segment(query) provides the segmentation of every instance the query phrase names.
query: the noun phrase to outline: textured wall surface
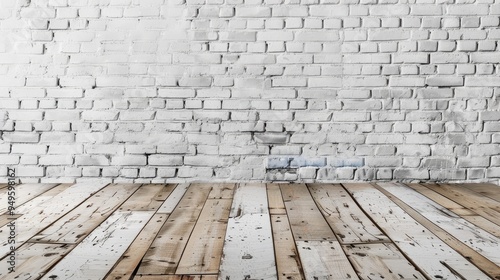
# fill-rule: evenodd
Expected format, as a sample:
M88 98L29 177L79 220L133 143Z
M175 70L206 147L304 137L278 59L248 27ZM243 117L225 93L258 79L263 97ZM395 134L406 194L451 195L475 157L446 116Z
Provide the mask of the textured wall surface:
M0 178L5 178L7 166L16 168L16 175L24 181L79 181L94 177L118 181L155 182L185 180L283 180L287 181L368 180L458 180L497 181L500 177L500 31L499 27L500 3L496 0L140 0L0 0Z

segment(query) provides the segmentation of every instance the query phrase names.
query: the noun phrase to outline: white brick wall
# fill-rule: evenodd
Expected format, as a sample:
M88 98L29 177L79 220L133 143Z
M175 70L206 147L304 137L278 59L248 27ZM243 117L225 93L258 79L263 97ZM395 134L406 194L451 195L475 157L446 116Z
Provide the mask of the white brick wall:
M286 181L377 180L500 181L500 4L495 1L367 1L351 0L329 1L232 1L223 2L154 0L142 1L14 1L2 0L0 4L0 149L0 176L6 167L17 167L17 173L25 182L76 181L99 177L105 180L148 182L207 180L282 180Z

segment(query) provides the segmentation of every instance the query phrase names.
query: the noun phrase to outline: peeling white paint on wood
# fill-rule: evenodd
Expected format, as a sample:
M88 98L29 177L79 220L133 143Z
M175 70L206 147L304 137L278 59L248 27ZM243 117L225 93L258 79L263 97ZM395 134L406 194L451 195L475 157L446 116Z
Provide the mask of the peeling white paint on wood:
M378 190L369 185L352 183L353 184L343 184L359 204L367 213L395 243L401 251L411 258L421 271L428 277L432 279L463 280L464 278L468 280L483 280L492 279L484 273L419 223Z
M223 256L220 268L219 280L265 279L277 279L277 275L276 264L274 256L272 233L267 201L267 194L265 184L252 183L254 184L240 184L236 189L226 233L223 251Z
M89 279L96 280L103 279L112 268L154 214L154 211L116 211L102 224L73 249L70 253L45 275L42 279L47 280L60 280L64 279L73 280L85 280Z

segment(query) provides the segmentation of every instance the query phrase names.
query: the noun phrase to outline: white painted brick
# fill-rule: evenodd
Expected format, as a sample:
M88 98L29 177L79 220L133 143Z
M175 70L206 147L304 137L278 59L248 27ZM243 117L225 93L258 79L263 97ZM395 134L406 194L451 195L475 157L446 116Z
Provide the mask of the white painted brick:
M406 30L396 29L392 30L375 30L371 32L369 32L368 37L369 40L378 41L386 41L401 40L405 40L410 38L410 32Z
M146 165L147 160L147 156L137 155L128 155L126 156L115 156L111 159L111 163L112 165L125 166L141 166Z

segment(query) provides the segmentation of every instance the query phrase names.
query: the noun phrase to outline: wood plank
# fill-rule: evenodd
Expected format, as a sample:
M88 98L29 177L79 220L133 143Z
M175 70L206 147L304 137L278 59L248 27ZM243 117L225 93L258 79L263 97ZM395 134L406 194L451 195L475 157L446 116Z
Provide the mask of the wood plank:
M281 192L280 188L280 184L267 184L267 190L269 209L271 215L286 215L286 211Z
M176 274L214 274L218 273L222 253L225 234L232 200L230 199L208 199L205 204L194 229L190 237L176 271Z
M56 243L77 244L82 240L101 223L105 220L128 198L139 188L140 184L110 184L85 201L67 214L33 237L29 242Z
M306 241L321 240L337 240L332 230L316 205L305 184L284 184L280 185L285 205L294 237L296 241L302 240Z
M458 188L453 188L453 186L445 184L440 185L432 184L422 184L422 185L431 189L467 208L489 220L495 224L500 225L500 214L498 205L498 202L492 199L490 199L484 196L480 196L472 191Z
M424 217L441 228L454 236L463 243L498 265L500 265L500 254L498 254L500 247L500 239L461 218L450 211L421 194L410 188L398 183L377 183L377 185L389 192L406 204L418 212Z
M144 257L138 270L137 274L174 274L193 229L208 196L211 190L210 187L191 186L188 190L163 226ZM179 196L175 195L173 199L177 199Z
M472 223L493 235L497 237L500 237L500 226L488 220L481 216L463 216L464 219Z
M114 268L110 272L105 279L108 280L127 279L131 279L131 278L139 264L164 224L168 217L168 214L155 214L147 224L118 261Z
M209 184L212 189L210 193L208 198L211 199L232 199L233 197L234 191L236 184L232 183L203 183L205 184L199 183L193 183L193 185L205 185Z
M500 202L468 189L464 188L458 188L454 185L450 184L441 184L437 185L430 185L430 188L438 192L442 192L447 191L447 195L453 197L451 199L464 206L468 208L477 208L481 207L494 209L499 212L500 208Z
M19 213L15 215L9 215L8 213L0 215L0 228L7 224L12 220L16 220L17 218L21 217L23 213L26 213L43 202L53 197L71 186L73 184L60 184L55 187L26 202L22 205L17 207L15 213Z
M186 184L177 184L177 185L173 191L171 192L169 196L160 207L157 212L157 213L162 214L171 214L174 210L185 194L190 185L189 183L184 183Z
M456 186L469 189L470 190L478 193L482 195L490 198L500 202L500 186L494 184L488 183L473 183L468 184L467 183L463 184L456 184Z
M355 270L361 279L369 279L373 280L377 279L384 280L396 280L407 279L424 280L426 279L403 255L393 243L380 243L378 244L358 244L344 245L343 247Z
M116 211L110 217L79 244L65 257L45 275L42 279L103 279L109 271L122 255L153 215L154 211Z
M11 221L15 221L18 218L22 216L23 215L14 215L2 214L4 215L0 215L0 227L2 227L7 224L11 222Z
M411 212L412 209L402 209L378 189L366 183L352 183L350 184L343 184L362 208L376 223L398 247L404 254L410 258L421 272L429 279L445 279L449 280L454 279L458 280L469 279L492 279L467 260L411 216L405 210ZM448 238L453 238L450 234Z
M24 214L30 211L34 208L38 206L48 200L51 199L67 189L74 185L73 183L68 183L70 184L60 184L53 188L41 194L20 206L17 207L17 213L22 214Z
M228 223L223 252L223 257L220 269L219 280L236 279L277 279L273 246L272 233L267 201L267 194L265 185L258 183L249 183L247 184L239 184L236 189Z
M380 230L364 213L341 185L337 184L307 184L308 187L319 209L336 235L341 244L363 243L370 242L390 242L389 238L383 234Z
M278 279L283 280L293 280L304 279L300 260L295 243L290 227L287 215L271 215L271 220L277 268L278 275ZM269 194L269 187L268 192Z
M45 192L58 185L59 184L33 184L20 184L15 186L15 208L19 207L25 203ZM1 189L2 192L0 196L0 214L5 214L7 210L8 204L8 200L9 196L7 194L9 189Z
M134 276L134 280L215 280L217 279L217 275L139 275L135 277Z
M79 183L73 185L64 191L33 208L16 220L16 243L18 247L30 239L39 232L79 205L81 203L104 187L106 183ZM0 228L0 258L6 256L10 250L7 242L10 231L7 227L8 225Z
M420 184L405 184L408 186L418 192L431 199L435 202L463 218L464 219L481 228L493 235L500 238L500 226L488 220L483 217L478 215L474 212L453 201L430 189Z
M440 194L420 184L415 183L413 184L404 184L432 200L442 206L458 215L463 216L478 215L471 210L470 210Z
M330 279L347 280L355 280L359 278L350 263L343 251L339 242L337 241L297 241L297 246L300 257L302 261L305 277L308 280Z
M147 184L141 186L127 201L120 206L119 210L124 211L154 211L158 210L165 200L171 193L175 189L176 184Z
M7 262L7 257L1 260L0 261L0 279L36 279L45 274L50 267L56 263L74 247L74 245L60 244L24 243L16 252L16 261L15 272L11 273L8 273L9 264Z

